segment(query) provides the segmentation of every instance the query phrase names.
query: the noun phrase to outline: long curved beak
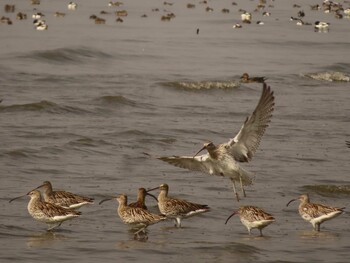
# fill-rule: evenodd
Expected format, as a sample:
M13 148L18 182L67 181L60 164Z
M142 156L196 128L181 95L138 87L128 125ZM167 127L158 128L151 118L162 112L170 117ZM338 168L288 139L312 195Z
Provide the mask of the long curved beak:
M100 201L99 204L100 205L105 202L108 201L109 201L117 197L108 197L110 198L106 198Z
M206 149L206 146L203 146L193 157L193 158L197 156L200 152Z
M41 185L33 189L34 190L36 190L44 186L44 184Z
M26 196L28 194L23 195L18 197L12 198L14 199L9 200L9 204L10 203L15 200Z
M235 211L226 219L225 224L227 224L227 223L231 217L233 217L236 213L237 215L237 211Z
M147 192L146 191L146 195L148 195L152 197L158 202L158 201L157 197Z
M146 191L148 194L148 192L153 191L160 188L159 186L154 188L153 188Z
M286 206L288 207L290 203L294 202L295 201L299 199L293 199L289 201Z

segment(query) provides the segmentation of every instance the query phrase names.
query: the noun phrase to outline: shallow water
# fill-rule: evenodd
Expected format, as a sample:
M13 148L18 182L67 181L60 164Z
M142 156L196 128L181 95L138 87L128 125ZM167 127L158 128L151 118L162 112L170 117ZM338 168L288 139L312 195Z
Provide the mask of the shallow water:
M33 29L32 18L18 22L13 14L0 13L12 18L13 25L0 24L0 100L0 140L1 190L0 257L1 261L57 261L63 260L81 262L149 261L190 262L347 262L349 257L349 213L323 224L321 233L313 233L311 225L299 217L296 203L287 208L285 203L307 191L313 201L341 207L349 205L349 150L344 142L350 138L350 86L349 82L333 82L308 78L307 74L333 72L350 75L349 51L349 19L335 19L334 15L308 9L318 1L302 1L302 8L306 13L305 21L326 21L331 23L330 32L314 32L312 26L299 27L288 19L299 11L290 1L275 1L269 17L262 17L260 13L253 13L253 21L264 20L265 26L243 25L243 29L233 29L232 25L240 21L239 7L252 12L258 2L238 0L235 7L228 1L209 1L208 6L215 8L210 14L204 10L206 6L195 1L196 9L186 9L187 1L177 0L173 6L164 6L162 1L125 1L123 8L129 12L123 23L117 24L113 14L105 15L107 25L96 25L88 17L103 10L111 12L115 9L100 1L78 1L77 11L68 11L64 2L48 0L37 6L18 0L13 0L17 10L32 15L34 7L45 14L49 30L40 32ZM55 188L94 197L98 202L106 196L125 193L134 201L139 187L151 188L168 182L171 195L209 205L213 211L184 221L182 229L174 229L172 222L163 222L149 227L147 242L136 241L116 215L116 202L110 202L81 208L83 215L78 219L64 223L57 232L46 233L46 226L33 220L26 210L27 198L8 203L11 198L24 194L49 179ZM244 72L268 77L268 83L275 92L276 104L273 119L252 162L243 166L256 174L254 185L247 189L247 197L238 204L234 199L229 180L186 171L169 165L148 156L179 155L195 154L206 140L223 143L236 134L247 116L253 111L261 92L261 84L239 84L239 78ZM226 217L240 205L256 205L275 215L276 222L264 230L265 237L257 237L257 231L250 237L238 218L233 218L225 225ZM177 16L169 22L161 22L165 8ZM64 18L53 17L55 11L67 12ZM151 198L147 204L156 212L156 205ZM230 8L230 14L221 13L222 8ZM158 6L159 12L151 11Z

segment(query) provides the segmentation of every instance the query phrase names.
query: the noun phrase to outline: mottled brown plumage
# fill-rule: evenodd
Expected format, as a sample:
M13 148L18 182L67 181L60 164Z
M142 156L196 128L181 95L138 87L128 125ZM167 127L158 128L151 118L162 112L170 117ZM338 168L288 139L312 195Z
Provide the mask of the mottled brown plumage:
M152 196L156 201L157 199L157 198L151 194L148 193L145 188L139 188L138 190L137 201L129 204L128 206L137 208L135 207L141 208L147 210L148 210L146 205L145 203L145 199L147 195Z
M210 208L206 205L198 204L186 201L186 200L168 197L168 193L169 187L167 184L163 184L158 187L149 190L147 191L151 191L157 189L161 189L158 198L158 206L161 213L165 215L169 218L174 218L177 227L181 227L181 221L183 218L187 218L198 214L210 211Z
M151 213L143 208L137 207L132 207L127 204L127 195L122 194L115 197L102 200L99 204L109 200L116 199L119 203L117 212L119 216L123 223L130 225L134 229L136 229L136 232L134 232L134 238L143 238L147 237L146 234L146 228L150 225L154 224L167 219L166 215L159 215ZM144 233L144 237L140 237L140 233Z
M262 236L262 229L264 228L275 221L275 218L270 214L259 208L255 206L241 206L238 210L233 212L227 219L225 223L226 225L230 218L236 214L239 214L242 223L247 229L249 233L249 235L251 234L251 230L255 228L259 229L260 233L260 236Z
M151 213L148 211L144 209L136 207L132 207L128 206L127 201L127 196L125 195L120 195L116 198L119 203L118 210L118 214L122 221L127 224L138 225L146 226L154 224L165 219L167 218L163 215L159 215Z
M34 189L44 188L44 192L43 195L44 199L46 202L61 206L61 207L73 209L77 209L84 205L89 204L93 204L93 198L86 197L64 191L53 191L52 186L52 184L48 181L46 181L41 185Z
M49 226L48 230L51 230L55 228L60 226L64 221L77 217L82 214L74 210L68 209L46 202L42 200L40 192L37 190L31 190L27 195L31 198L28 204L27 208L29 213L34 219L47 224Z
M319 231L320 231L320 226L322 223L338 216L344 212L345 207L341 208L333 207L320 204L312 203L310 201L309 196L308 194L304 194L300 196L298 197L300 198L290 200L287 204L287 206L292 202L297 200L301 201L300 202L298 209L300 216L305 220L309 222L313 225L314 230Z

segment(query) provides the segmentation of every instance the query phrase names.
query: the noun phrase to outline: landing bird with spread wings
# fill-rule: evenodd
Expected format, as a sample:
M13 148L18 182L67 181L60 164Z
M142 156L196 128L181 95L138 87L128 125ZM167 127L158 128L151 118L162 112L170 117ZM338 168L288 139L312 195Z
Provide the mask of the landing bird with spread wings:
M236 188L235 182L239 180L243 195L246 196L244 186L252 184L252 174L247 171L240 166L238 162L250 162L257 149L268 125L271 121L272 113L274 109L274 95L269 86L264 83L263 86L263 90L258 104L250 117L247 118L237 135L226 143L215 145L211 142L205 143L203 148L193 156L181 156L159 157L159 159L175 166L190 170L203 172L212 175L229 177L232 182L234 194L239 202L239 197ZM198 155L202 150L207 150L207 153L199 156Z

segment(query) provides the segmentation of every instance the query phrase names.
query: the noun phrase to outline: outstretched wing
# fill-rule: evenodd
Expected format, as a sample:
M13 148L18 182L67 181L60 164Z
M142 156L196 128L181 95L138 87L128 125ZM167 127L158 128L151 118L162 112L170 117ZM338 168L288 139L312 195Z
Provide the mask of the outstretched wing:
M234 158L236 160L242 162L247 162L251 160L258 147L268 125L271 120L273 109L274 111L274 95L269 86L267 86L264 82L263 86L263 90L259 101L254 111L250 117L248 117L237 135L227 143L223 144Z
M237 181L241 178L244 185L251 185L253 180L253 175L241 167L237 165L237 169L231 169L224 171L221 168L221 167L214 163L213 164L212 160L207 153L203 155L194 157L186 156L178 156L162 157L156 158L175 166L193 171L197 171L212 175L229 177L232 180Z
M208 154L204 154L204 155L192 157L190 156L178 156L160 157L156 159L158 159L168 163L175 166L186 169L194 171L198 171L206 173L211 173L205 164L205 163L208 159Z

